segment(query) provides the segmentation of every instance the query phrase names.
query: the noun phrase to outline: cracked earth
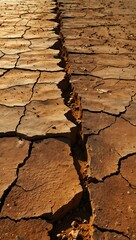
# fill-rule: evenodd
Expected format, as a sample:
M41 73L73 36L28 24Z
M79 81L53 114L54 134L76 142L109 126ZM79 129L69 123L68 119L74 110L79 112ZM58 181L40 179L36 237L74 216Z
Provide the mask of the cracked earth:
M7 240L77 240L128 240L136 240L136 119L136 0L97 1L93 0L31 0L0 0L0 7L0 96L0 240Z

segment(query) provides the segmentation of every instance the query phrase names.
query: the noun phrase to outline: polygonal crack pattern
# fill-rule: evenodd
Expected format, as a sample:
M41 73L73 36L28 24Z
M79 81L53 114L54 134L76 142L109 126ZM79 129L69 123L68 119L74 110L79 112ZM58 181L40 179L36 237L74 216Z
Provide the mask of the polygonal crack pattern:
M0 150L0 163L1 167L0 182L0 240L23 240L52 239L49 235L53 222L61 218L69 211L78 206L82 196L82 188L74 164L71 148L77 144L77 131L80 136L78 141L86 146L86 152L89 169L85 175L86 187L88 187L92 209L92 215L90 223L90 231L81 238L85 240L91 239L96 240L102 239L111 240L115 239L124 240L128 239L136 240L136 212L135 208L136 202L136 176L135 172L136 160L136 122L135 118L136 106L136 70L135 59L136 43L135 24L136 4L135 0L125 1L88 0L84 1L76 0L50 0L46 1L0 0L0 24L1 28L0 35ZM71 109L65 105L68 98ZM76 119L71 118L71 111ZM69 90L71 84L72 94ZM70 234L69 239L74 238ZM65 69L63 63L65 59Z
M44 215L54 220L58 219L66 213L70 209L73 204L74 208L80 201L82 193L82 189L80 185L76 171L73 165L73 160L70 155L70 151L69 142L65 138L55 139L50 138L33 144L32 151L30 156L26 163L19 171L18 178L15 185L11 190L6 199L2 208L0 216L3 217L8 217L12 219L18 220L23 219L37 217ZM61 152L57 151L60 147ZM71 184L68 183L71 181Z
M13 0L9 1L3 0L0 3L0 24L1 28L0 35L0 170L0 239L5 240L24 240L51 239L51 233L53 222L63 217L69 211L79 205L82 195L82 189L78 175L75 168L70 145L75 144L77 131L76 125L66 117L70 112L70 108L65 105L62 92L70 86L66 79L66 74L60 54L61 44L58 44L60 37L58 32L59 26L59 22L57 22L57 7L56 2L52 0L46 1L33 1Z
M31 4L18 0L17 2L13 1L10 4L5 1L1 1L1 8L3 9L3 13L1 13L1 32L0 37L1 41L0 46L1 55L0 62L2 74L1 76L0 93L1 120L2 122L0 126L0 134L16 134L30 138L37 136L41 137L46 136L50 123L51 127L50 134L58 135L62 132L69 137L71 130L75 126L65 118L65 114L69 111L65 106L61 97L61 92L56 85L60 83L58 82L64 81L65 74L64 69L60 67L61 58L59 56L60 49L53 49L52 47L57 41L60 36L54 32L58 25L57 21L56 23L57 14L53 11L57 4L53 1L40 2L44 6L41 8L40 3L32 2ZM43 108L44 119L48 127L42 131L37 131L38 124L40 126L39 120L42 120L39 107L42 103ZM53 100L57 99L58 103L52 103L51 112L47 112L48 101L44 104L45 100ZM28 120L36 126L32 126L33 131L30 133L30 127L24 115L30 113L31 110L31 116ZM33 39L30 33L33 28L37 33L33 32ZM12 124L7 121L9 118L13 119ZM59 131L59 125L62 125L64 119L64 124ZM53 118L53 124L48 122ZM36 117L35 121L32 120L35 115ZM27 33L27 39L24 37ZM28 105L32 106L30 110ZM41 29L43 33L41 37ZM53 112L54 116L50 116ZM55 115L54 111L56 111L56 117ZM57 130L54 132L57 127Z
M68 58L68 67L71 78L71 84L81 100L82 114L82 119L76 119L81 122L82 138L87 150L89 169L86 176L92 207L93 214L91 220L94 232L85 238L95 240L104 239L108 240L119 239L123 240L128 239L136 239L136 230L135 223L136 213L135 209L136 199L136 179L135 175L136 153L136 120L135 116L136 108L136 67L135 63L136 41L135 21L136 13L136 1L112 1L108 2L104 0L100 1L90 0L85 1L75 0L58 0L61 16L62 27L61 29L64 39L64 45L66 49Z

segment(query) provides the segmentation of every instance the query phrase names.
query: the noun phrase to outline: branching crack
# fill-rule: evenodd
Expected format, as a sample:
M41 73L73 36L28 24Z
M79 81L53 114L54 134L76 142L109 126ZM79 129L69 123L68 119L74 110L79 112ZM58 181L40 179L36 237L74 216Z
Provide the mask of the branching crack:
M88 183L91 183L92 182L96 184L102 182L103 182L108 178L112 177L113 176L119 175L120 174L129 184L131 188L135 188L135 186L134 186L127 180L122 176L120 170L121 172L121 167L122 161L126 161L128 157L136 155L136 152L130 153L122 157L121 156L118 152L116 153L120 156L117 166L117 170L114 172L110 174L105 176L101 179L94 178L90 177L88 179Z
M128 105L126 106L125 107L125 112L122 113L126 113L127 109L130 107L133 102L133 99L136 95L136 93L132 94L134 95L130 95L131 97L131 99Z
M86 109L87 108L83 108L83 111L87 111L93 113L103 113L107 114L111 116L115 116L117 118L121 117L125 119L124 120L128 121L129 122L124 116L121 116L126 113L127 110L131 105L133 101L133 99L136 95L136 93L132 94L134 95L129 95L131 96L131 100L129 101L128 105L124 106L125 110L124 108L124 111L120 111L120 112L115 114L115 113L107 111L103 110L105 109L101 110L95 110L97 111ZM133 125L131 122L130 123Z
M94 133L90 135L100 135L101 132L109 128L115 124L117 119L118 118L115 118L113 123L112 123L109 125L108 125L105 127L101 129L97 132L97 134Z
M119 235L123 235L121 236L128 238L126 239L131 239L123 232L122 232L112 229L106 229L98 226L94 224L93 224L95 228L99 230L101 232L109 232L114 233Z
M3 77L6 73L10 71L10 69L3 69L1 69L5 71L0 75L0 77Z
M18 184L15 185L20 188L25 192L31 192L45 185L46 184L48 183L46 182L42 183L44 184L40 184L36 187L31 188L33 189L26 189L20 185Z

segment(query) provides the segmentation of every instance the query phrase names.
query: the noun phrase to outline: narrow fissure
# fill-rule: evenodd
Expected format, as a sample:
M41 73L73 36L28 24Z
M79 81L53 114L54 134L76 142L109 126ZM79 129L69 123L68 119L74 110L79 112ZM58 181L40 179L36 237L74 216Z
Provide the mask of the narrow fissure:
M60 51L59 57L61 58L60 66L64 68L66 73L64 80L57 85L61 90L65 105L66 105L71 109L66 115L67 119L71 121L75 124L77 128L76 141L71 147L71 152L73 157L74 165L79 177L81 185L83 189L83 195L80 203L78 207L67 213L66 216L53 224L53 229L51 233L51 240L64 239L72 239L70 234L74 231L79 234L77 239L88 239L89 234L90 230L90 218L92 214L92 210L90 201L89 196L89 192L87 186L87 182L88 178L87 174L89 166L87 160L87 150L83 140L81 131L82 127L81 125L82 115L81 99L78 95L74 90L71 83L71 73L69 64L68 59L68 54L64 44L64 39L61 30L61 14L58 2L56 1L57 9L56 7L55 12L57 12L57 16L56 21L58 22L58 26L55 30L56 33L59 34L60 38L52 48L58 48Z
M98 225L94 225L96 229L97 229L102 232L106 232L115 233L118 235L122 235L120 236L126 237L126 239L131 239L129 237L122 232L115 230L102 228L97 226Z

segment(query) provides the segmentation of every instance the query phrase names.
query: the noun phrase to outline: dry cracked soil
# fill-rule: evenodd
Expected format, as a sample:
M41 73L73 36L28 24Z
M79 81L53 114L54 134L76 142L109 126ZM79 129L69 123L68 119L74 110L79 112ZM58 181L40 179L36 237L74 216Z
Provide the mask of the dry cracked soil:
M103 0L25 0L0 0L0 7L0 134L0 240L115 240L136 240L136 125L136 0L113 0L109 1Z

